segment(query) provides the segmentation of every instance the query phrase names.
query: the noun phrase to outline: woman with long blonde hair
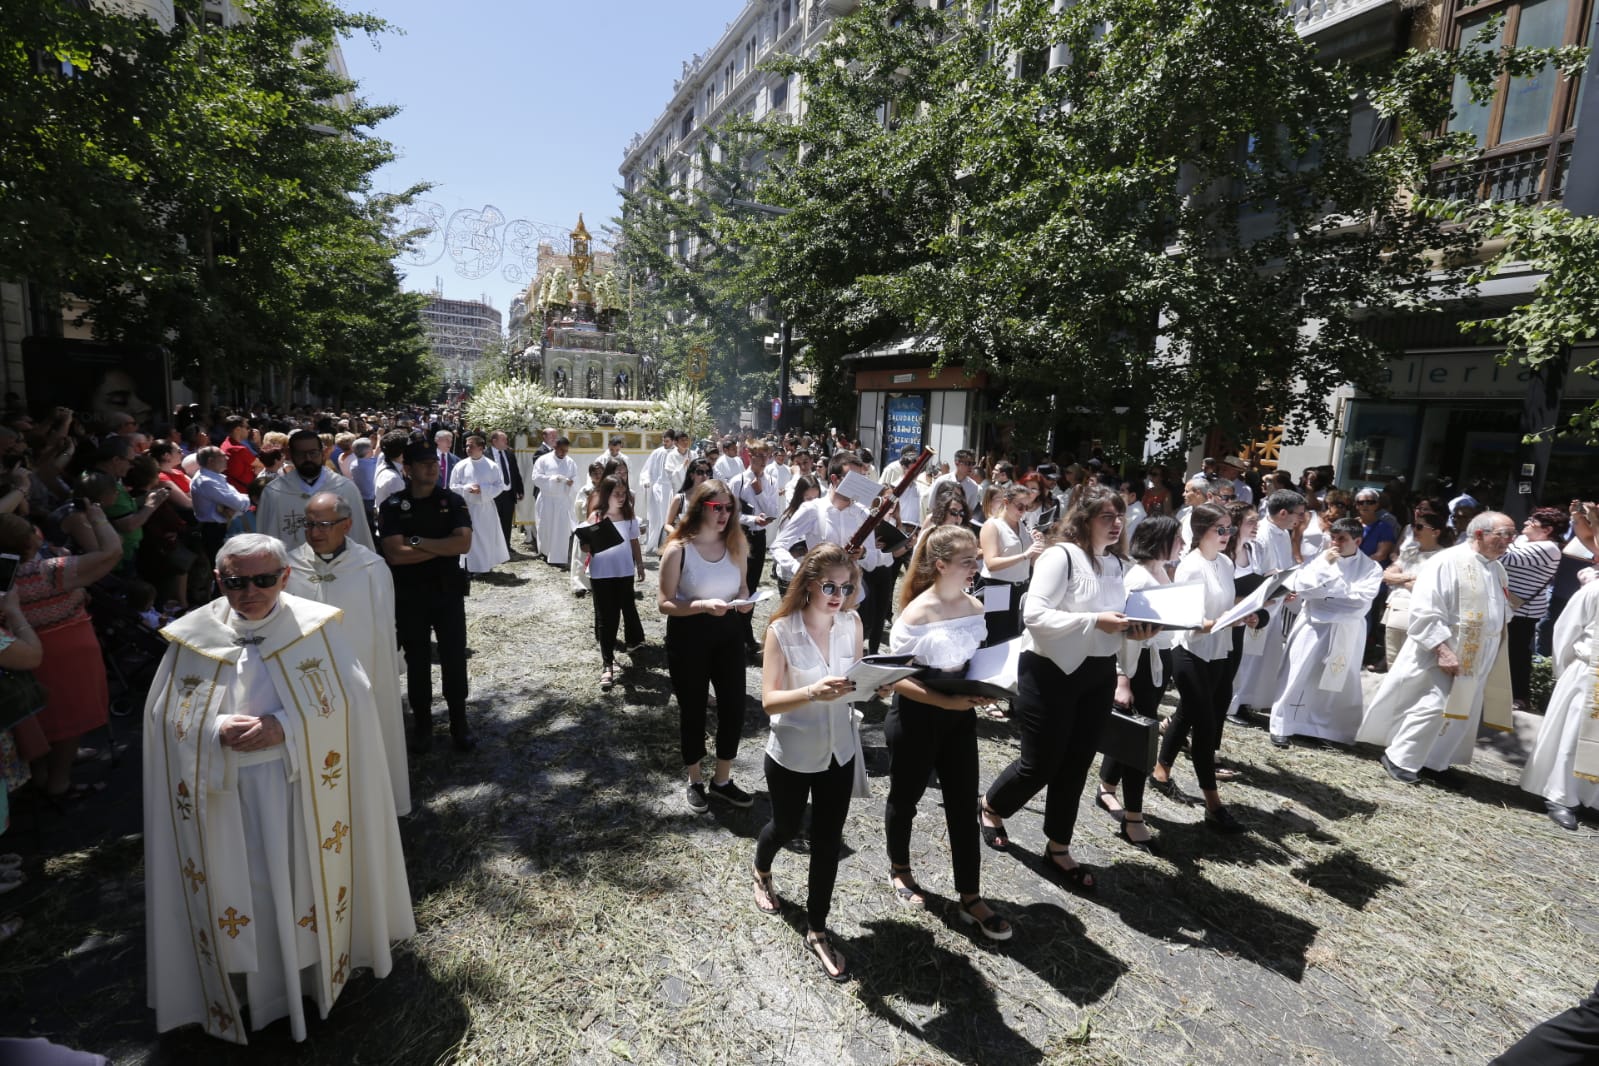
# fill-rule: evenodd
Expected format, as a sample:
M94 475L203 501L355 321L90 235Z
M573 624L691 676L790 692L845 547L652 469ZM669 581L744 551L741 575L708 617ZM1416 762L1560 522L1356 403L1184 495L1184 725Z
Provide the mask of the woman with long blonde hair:
M910 867L910 834L917 807L933 770L939 774L961 920L976 927L991 940L1011 938L1012 926L981 898L979 837L972 800L979 788L975 708L993 703L987 697L941 694L913 678L895 683L896 696L883 727L891 755L890 788L884 813L892 886L901 905L923 908L927 901ZM982 603L965 591L981 561L977 541L969 529L958 525L927 529L916 549L902 589L899 615L890 633L891 654L913 655L917 664L941 671L962 671L987 634Z
M764 768L773 815L757 838L753 869L755 905L764 913L779 914L783 905L772 884L771 867L780 849L800 832L808 799L812 808L805 943L830 981L845 981L850 976L844 956L833 944L827 929L843 831L861 753L857 726L849 697L855 686L845 675L862 650L862 622L854 610L862 573L843 547L825 542L807 552L766 630L763 650L762 703L771 723Z
M752 605L731 607L729 602L748 598L745 571L747 548L737 517L737 505L725 482L712 479L695 488L661 555L658 610L668 618L665 642L669 675L681 716L681 751L687 777L686 803L696 814L708 810L708 796L741 808L751 806L754 798L733 783L730 776L740 737L745 693L745 660L741 614L748 614ZM715 775L707 788L700 766L705 756L705 725L708 694L714 687L718 710Z

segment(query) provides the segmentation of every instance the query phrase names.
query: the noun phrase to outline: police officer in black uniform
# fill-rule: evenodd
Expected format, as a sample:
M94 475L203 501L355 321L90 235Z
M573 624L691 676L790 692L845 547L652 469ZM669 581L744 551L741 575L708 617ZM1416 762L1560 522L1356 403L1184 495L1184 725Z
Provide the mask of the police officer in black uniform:
M403 463L408 488L387 498L379 509L379 531L382 549L394 577L397 635L406 661L409 699L414 720L413 753L428 752L432 747L431 672L430 637L436 637L453 744L457 751L470 751L478 744L466 721L467 682L465 600L468 580L460 558L470 551L472 531L467 505L461 496L440 484L438 457L431 443L413 440L404 450Z

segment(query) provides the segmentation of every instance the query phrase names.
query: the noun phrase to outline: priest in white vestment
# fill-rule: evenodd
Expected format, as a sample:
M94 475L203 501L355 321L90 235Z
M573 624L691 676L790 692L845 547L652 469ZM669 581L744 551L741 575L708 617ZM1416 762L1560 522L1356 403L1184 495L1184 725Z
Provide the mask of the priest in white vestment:
M290 553L290 574L286 591L292 595L337 607L341 612L340 627L371 684L397 813L403 817L411 811L405 732L399 683L400 667L395 634L395 595L391 571L383 557L348 538L354 520L343 498L324 492L307 503L307 543Z
M1464 543L1440 552L1422 565L1412 590L1407 639L1372 700L1356 739L1386 747L1382 765L1397 780L1415 784L1422 769L1439 771L1471 759L1484 703L1484 683L1494 664L1509 610L1507 579L1499 559L1518 532L1511 518L1501 513L1487 511L1471 520Z
M319 492L333 492L345 499L356 513L365 513L365 502L358 487L350 480L324 466L324 450L320 438L311 430L300 430L291 435L288 448L292 471L286 470L266 483L257 506L256 531L277 537L290 551L305 543L305 504ZM375 544L369 524L361 523L352 528L351 536L365 547L374 550Z
M659 541L671 495L676 489L676 485L667 486L667 458L675 449L677 430L669 429L663 432L661 445L650 453L638 475L637 487L644 526L642 537L643 546L647 552L654 552Z
M557 438L553 450L540 457L533 465L531 481L539 490L537 510L537 534L539 547L548 563L559 566L567 564L570 558L570 540L574 526L573 509L577 493L578 464L568 454L570 442L565 436Z
M1298 595L1301 611L1288 640L1286 670L1279 694L1271 706L1270 733L1274 745L1286 748L1289 736L1302 735L1345 744L1352 743L1362 721L1361 654L1366 632L1366 617L1382 583L1382 567L1360 550L1362 527L1357 519L1339 519L1330 530L1331 547L1290 576L1290 588Z
M1568 602L1555 625L1553 637L1554 666L1557 680L1519 784L1523 789L1544 799L1549 816L1565 829L1577 830L1576 807L1599 809L1599 581L1592 581L1579 590Z
M1245 632L1228 715L1243 721L1244 707L1268 709L1282 688L1286 654L1285 632L1293 626L1299 607L1291 598L1268 605L1269 622ZM1295 566L1291 530L1305 516L1306 502L1302 494L1289 490L1280 490L1267 497L1264 519L1256 525L1257 564L1261 573L1269 575Z
M392 969L391 944L416 931L393 799L371 686L338 625L338 609L281 593L288 576L288 556L280 541L261 533L230 538L218 555L216 574L225 596L191 612L161 631L170 644L146 701L144 742L144 821L148 998L160 1032L195 1023L220 1039L246 1044L244 1007L253 1030L287 1016L294 1040L307 1037L303 997L311 997L325 1019L354 970L368 966L381 978Z
M466 503L474 530L497 530L499 523L498 509L494 499L507 488L500 466L486 455L484 438L474 434L467 438L467 457L456 463L451 473L448 488L460 495ZM471 549L463 559L463 565L470 574L486 573L496 566L509 560L509 552L503 537L485 535L474 537Z
M523 530L525 543L533 545L536 535L537 491L532 482L532 468L540 456L553 450L556 431L547 428L543 433L543 440L531 438L526 434L518 434L514 452L523 484L527 487L522 498L517 502L512 525Z

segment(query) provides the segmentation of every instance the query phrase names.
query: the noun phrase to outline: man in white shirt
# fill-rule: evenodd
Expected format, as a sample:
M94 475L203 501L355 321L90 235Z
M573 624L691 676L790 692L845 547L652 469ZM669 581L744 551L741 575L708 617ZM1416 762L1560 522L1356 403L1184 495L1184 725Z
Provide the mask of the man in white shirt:
M933 481L929 498L936 494L939 483L950 481L956 482L961 488L966 501L969 515L975 518L980 514L981 488L979 484L972 476L975 466L975 453L969 449L958 449L954 456L954 471L941 475Z
M384 435L380 443L382 454L374 479L373 516L384 501L397 492L404 491L405 479L401 464L405 448L411 439L405 430L394 430Z
M917 485L911 485L900 497L898 503L899 520L901 528L912 533L921 525L921 494ZM897 485L920 454L921 449L914 445L906 445L901 450L899 457L885 467L879 479L881 484L891 489Z
M857 502L839 494L837 487L849 471L865 474L863 465L855 451L836 451L828 463L829 494L803 504L792 515L775 538L771 550L778 574L785 582L792 581L799 563L790 550L794 545L803 543L809 550L825 542L846 546L869 516L867 501ZM886 597L868 595L858 607L869 646L873 633L879 633L888 608ZM892 557L878 548L874 537L870 537L853 553L864 573L892 565Z
M713 477L729 483L744 471L744 465L739 456L739 447L736 439L730 436L722 442L719 457L713 466Z
M576 462L567 454L571 443L564 435L556 440L554 450L542 456L534 463L531 480L539 491L537 514L538 543L547 562L556 566L567 566L569 559L571 532L574 526L573 508L577 492L575 481L578 473Z

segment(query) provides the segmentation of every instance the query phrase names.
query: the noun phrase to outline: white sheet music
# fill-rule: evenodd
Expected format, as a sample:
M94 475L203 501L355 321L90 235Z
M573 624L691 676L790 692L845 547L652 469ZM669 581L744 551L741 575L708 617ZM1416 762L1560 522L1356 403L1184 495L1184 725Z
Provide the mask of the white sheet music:
M1135 622L1150 623L1173 629L1196 629L1204 622L1204 583L1199 581L1145 588L1129 591L1123 613Z

